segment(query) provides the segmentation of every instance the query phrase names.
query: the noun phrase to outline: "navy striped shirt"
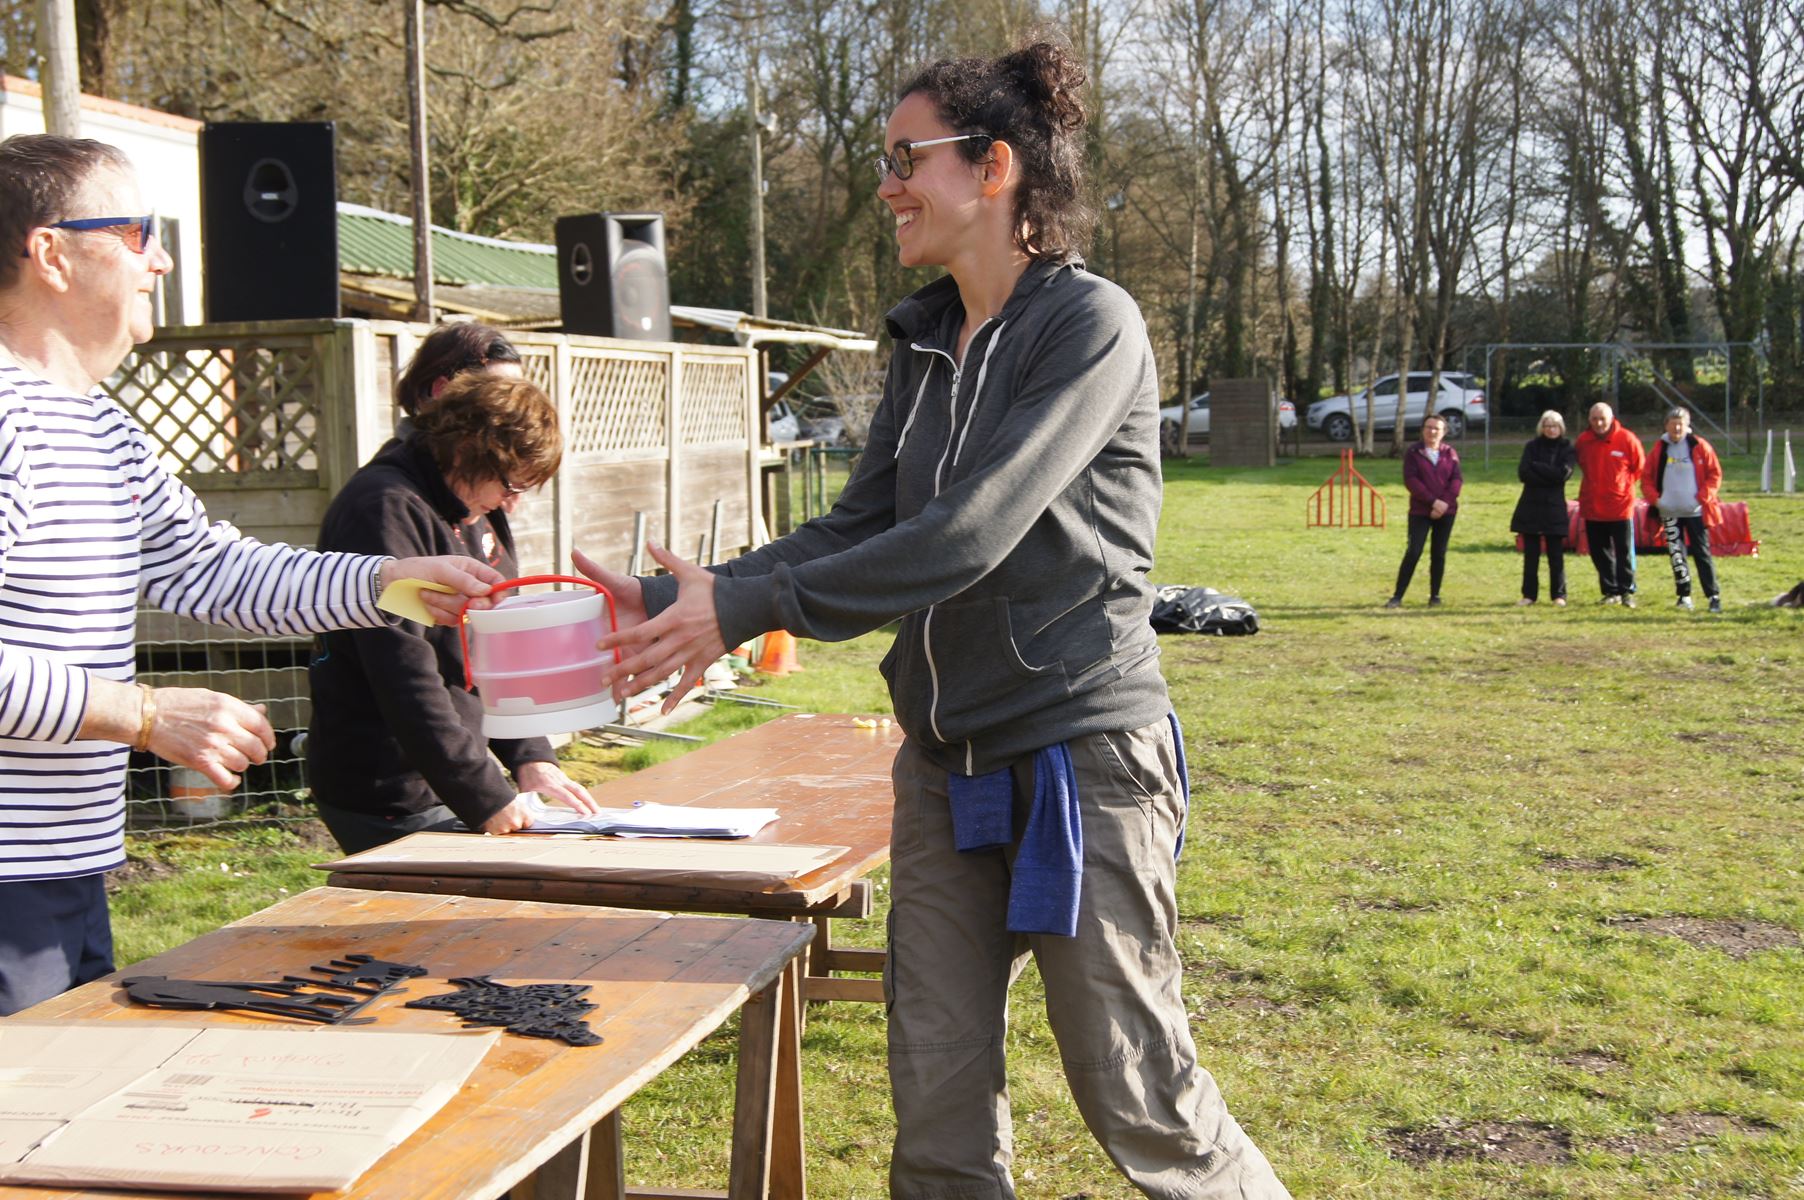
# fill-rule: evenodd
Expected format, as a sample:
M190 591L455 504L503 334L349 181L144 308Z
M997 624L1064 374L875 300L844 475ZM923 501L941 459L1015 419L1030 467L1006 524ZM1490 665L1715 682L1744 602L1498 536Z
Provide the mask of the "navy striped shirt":
M164 610L252 632L294 636L383 623L372 599L381 557L321 553L253 541L226 523L211 524L195 494L160 466L144 432L110 397L77 395L0 359L0 881L74 877L99 873L122 865L127 746L78 738L93 678L127 681L134 676L134 624L139 597Z

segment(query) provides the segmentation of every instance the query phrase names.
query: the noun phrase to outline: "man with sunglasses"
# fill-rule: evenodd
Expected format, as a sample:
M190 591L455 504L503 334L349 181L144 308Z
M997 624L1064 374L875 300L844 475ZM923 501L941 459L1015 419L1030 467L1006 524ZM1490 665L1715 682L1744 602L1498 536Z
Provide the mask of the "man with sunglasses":
M467 557L408 559L313 552L260 544L224 524L211 525L196 495L159 464L146 432L98 387L153 330L150 294L173 262L157 242L128 159L113 146L54 135L26 135L0 141L0 247L0 327L0 914L0 1016L112 971L112 943L103 874L123 864L124 780L131 749L194 769L228 791L273 748L274 735L262 708L207 689L134 685L134 615L139 598L171 612L265 634L294 636L385 622L374 601L384 585L416 577L455 589L427 602L449 624L466 596L482 596L501 575Z

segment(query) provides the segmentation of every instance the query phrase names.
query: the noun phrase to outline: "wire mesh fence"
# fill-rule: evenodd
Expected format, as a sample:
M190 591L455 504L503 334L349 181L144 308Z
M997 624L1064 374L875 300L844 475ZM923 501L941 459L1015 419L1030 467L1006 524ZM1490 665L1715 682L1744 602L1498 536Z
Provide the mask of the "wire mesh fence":
M303 745L308 713L307 663L313 646L309 640L252 638L227 629L185 621L179 635L141 638L137 650L138 679L157 687L193 687L226 692L249 703L264 705L276 735L276 745L267 762L248 769L238 789L225 793L198 771L169 764L148 753L133 753L127 783L127 826L135 832L163 832L253 817L299 820L307 815ZM140 629L169 629L165 615L148 609L140 611Z

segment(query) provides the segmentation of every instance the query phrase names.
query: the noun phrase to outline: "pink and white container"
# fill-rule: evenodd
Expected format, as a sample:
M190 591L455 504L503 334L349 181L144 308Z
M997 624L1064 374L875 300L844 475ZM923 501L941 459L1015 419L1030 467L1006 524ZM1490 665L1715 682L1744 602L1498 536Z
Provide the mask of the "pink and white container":
M483 732L487 737L518 738L581 730L613 722L619 712L608 690L601 685L601 672L609 656L595 649L599 637L615 628L612 597L599 585L579 577L535 576L496 585L494 592L544 581L580 583L594 590L587 592L567 591L511 596L491 609L465 611L464 635L467 682L479 692L484 711Z

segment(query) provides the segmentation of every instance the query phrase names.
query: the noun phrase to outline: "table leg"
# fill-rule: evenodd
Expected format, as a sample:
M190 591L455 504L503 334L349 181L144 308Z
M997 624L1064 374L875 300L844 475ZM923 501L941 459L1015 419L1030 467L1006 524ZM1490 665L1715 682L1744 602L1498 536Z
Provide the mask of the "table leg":
M834 971L854 971L880 973L885 969L886 954L885 950L835 948L831 939L831 917L814 915L811 919L818 933L807 951L806 974L803 980L803 999L807 1001L825 1001L840 1000L884 1003L882 979L867 979L835 977Z
M617 1110L602 1118L592 1130L580 1136L542 1165L531 1180L531 1200L623 1200L626 1195L620 1118Z
M804 1010L801 965L798 959L786 968L781 1001L775 1072L772 1154L770 1188L771 1200L805 1200L806 1192L800 1049Z
M773 1125L773 1103L777 1079L776 1062L782 994L788 973L787 969L762 990L748 999L741 1010L728 1200L767 1200Z

